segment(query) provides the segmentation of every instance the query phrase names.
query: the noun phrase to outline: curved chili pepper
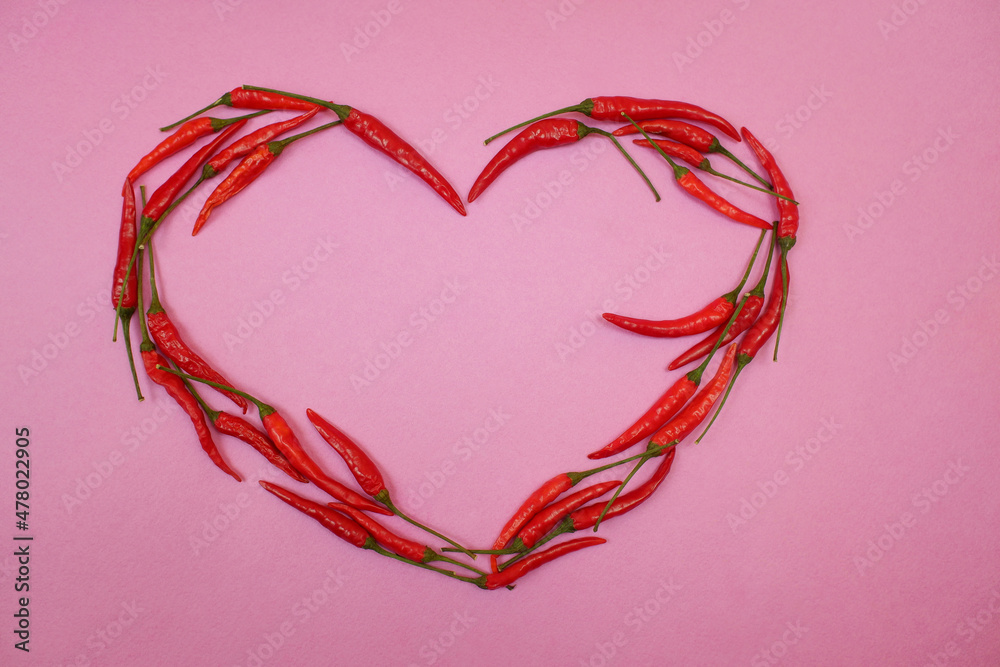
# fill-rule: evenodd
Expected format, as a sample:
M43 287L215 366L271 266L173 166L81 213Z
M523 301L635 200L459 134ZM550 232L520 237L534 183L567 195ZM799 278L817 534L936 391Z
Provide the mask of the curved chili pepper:
M224 385L233 384L216 371L182 339L179 332L160 302L155 277L155 265L151 239L148 252L150 271L151 302L146 314L146 323L150 334L157 347L175 364L186 373ZM239 406L245 414L250 406L245 398L229 391L221 390L219 391Z
M717 153L729 159L767 188L772 188L770 184L722 145L716 137L704 129L679 120L659 119L638 121L638 129L630 124L620 127L611 133L616 136L624 136L636 133L641 129L650 134L660 134L692 148L702 153Z
M138 284L137 275L129 273L129 266L137 238L136 207L134 189L130 180L126 178L123 190L123 206L119 234L117 256L113 271L112 306L116 308L118 317L122 324L128 359L138 399L144 400L141 392L135 367L130 330L130 323L136 309Z
M148 236L153 226L174 202L177 196L189 180L209 157L214 153L217 148L246 123L245 119L229 126L209 143L200 149L190 158L154 192L149 201L143 209L141 222L140 237L144 239Z
M515 162L535 151L573 143L593 133L609 137L651 188L658 201L659 195L644 173L621 146L615 138L605 131L587 126L573 119L551 118L534 123L518 134L500 150L486 166L473 185L468 196L470 203L478 197L498 176Z
M252 86L244 86L246 90L276 93L317 104L333 110L344 123L348 130L362 139L369 145L388 156L418 176L433 189L458 212L464 216L466 212L462 199L446 179L421 155L409 144L375 117L348 106L336 104L315 98Z
M567 473L561 473L547 481L527 498L521 506L502 528L493 546L494 550L504 549L527 522L552 501L579 481ZM491 556L491 567L494 573L499 571L496 554Z
M243 159L224 180L211 194L205 202L196 220L193 230L191 235L196 235L206 223L209 216L214 209L239 193L264 172L267 167L278 157L289 144L313 133L341 124L339 120L279 141L272 141L261 145Z
M205 180L213 177L222 171L234 160L245 156L258 147L295 128L311 119L321 108L315 105L312 110L291 119L271 124L263 127L240 138L213 157L205 165L202 172L201 180Z
M217 106L227 106L240 109L282 110L303 111L312 111L317 105L283 95L260 91L253 91L238 87L222 96L214 102L181 120L159 129L162 131L166 131L199 115Z
M485 587L490 590L508 586L529 572L557 558L580 549L605 543L606 539L594 536L590 537L579 538L562 543L541 552L535 553L519 561L513 565L499 572L494 572L485 576Z
M726 329L720 328L690 348L675 359L668 366L668 370L674 370L700 358L708 353L716 346L726 345L749 328L755 321L760 312L764 302L764 286L768 276L774 247L772 243L769 250L768 258L761 276L757 284L744 298L744 304L735 321Z
M679 414L656 432L649 443L654 446L665 446L674 441L680 441L688 435L702 423L726 387L732 371L736 354L736 345L731 345L712 379L708 383Z
M617 121L625 114L637 120L647 120L657 118L676 118L707 123L721 130L736 141L740 141L740 136L733 125L717 114L698 106L682 102L621 96L591 97L578 104L547 113L509 128L486 140L486 144L505 133L537 121L564 113L578 112L598 120Z
M572 494L561 500L550 505L536 515L518 534L510 546L518 550L525 549L530 549L558 523L568 515L586 503L605 494L611 490L621 485L621 481L610 481L592 485Z
M185 123L169 137L164 140L138 162L128 174L128 180L135 183L141 175L163 160L190 145L202 137L213 133L232 125L266 113L266 111L235 118L223 119L207 117L194 119Z
M606 508L604 503L597 503L583 507L571 513L565 521L570 528L567 532L577 531L595 526L603 511L602 521L629 512L647 500L658 488L670 470L675 459L677 448L672 446L666 450L666 455L651 477L639 486L615 499L610 508Z
M317 521L331 532L350 544L359 548L371 548L375 539L358 523L344 515L320 504L302 497L276 484L260 479L259 484L266 490L286 503Z

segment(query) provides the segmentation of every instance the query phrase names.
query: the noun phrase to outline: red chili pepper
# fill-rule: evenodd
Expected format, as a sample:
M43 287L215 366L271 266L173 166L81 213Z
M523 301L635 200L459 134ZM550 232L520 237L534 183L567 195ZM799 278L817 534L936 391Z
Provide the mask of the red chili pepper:
M369 495L377 498L388 493L381 473L369 456L352 440L342 432L311 409L306 409L307 416L319 433L335 450L342 457L361 488Z
M145 156L140 161L129 173L128 178L134 184L141 175L163 160L190 145L202 137L261 114L257 113L235 118L223 119L206 117L188 121L169 137L164 140Z
M497 153L484 169L471 188L468 199L471 204L498 176L515 162L534 151L574 143L590 134L594 133L609 137L644 179L659 200L659 196L645 175L615 138L605 131L587 126L573 119L549 118L532 124L516 136Z
M564 113L578 112L598 120L616 121L621 119L623 113L637 120L647 120L657 118L672 118L690 120L707 123L721 130L735 140L740 142L740 137L734 126L720 116L701 107L683 102L618 96L591 97L578 104L547 113L509 128L486 140L487 144L498 136L537 121Z
M159 300L155 276L155 266L151 240L150 239L149 252L151 302L146 314L147 324L151 337L163 354L186 373L224 385L233 384L216 371L184 341ZM239 406L245 414L249 406L247 400L235 393L225 390L218 390Z
M736 352L736 345L731 345L712 379L692 400L680 413L655 433L650 442L651 446L665 446L674 441L682 440L701 424L727 385L733 368Z
M194 225L192 235L196 235L206 223L209 216L214 209L240 192L264 172L267 167L278 157L289 144L299 139L332 126L339 125L341 121L336 121L279 141L272 141L260 146L244 158L212 193L205 202Z
M574 539L557 545L543 551L530 555L499 572L491 573L485 576L485 587L490 590L508 586L529 572L559 557L586 547L602 544L607 541L603 538L594 536Z
M282 95L260 91L252 91L239 87L225 94L212 103L181 120L159 129L162 131L166 131L217 106L227 106L240 109L282 110L303 111L310 111L318 106L312 103Z
M603 502L586 506L571 513L565 522L568 526L563 532L571 532L593 527L603 513L602 521L629 512L647 500L656 490L662 482L671 468L676 455L677 447L671 447L666 450L666 455L652 476L641 485L617 498L605 512L606 506Z
M728 329L720 328L690 348L675 359L668 366L668 370L674 370L700 358L707 354L716 346L717 342L719 347L727 344L749 328L755 321L760 312L764 302L764 286L768 275L773 252L773 243L770 247L767 261L763 272L756 286L744 297L744 304L737 318ZM721 342L718 342L721 335Z
M149 201L143 209L140 232L140 237L144 239L148 237L153 226L174 202L175 199L189 180L220 145L245 124L246 119L229 126L209 143L200 149L190 158L154 192Z
M123 207L120 226L116 261L113 271L112 304L118 310L118 317L122 323L129 364L133 378L138 400L144 400L139 385L134 361L130 331L130 323L136 309L138 285L137 277L128 270L137 239L136 208L134 189L130 180L126 178L123 190Z
M588 502L605 494L620 485L621 481L610 481L592 485L572 494L561 500L550 505L536 515L518 534L512 543L512 548L523 549L530 549L558 523L571 513Z
M409 144L378 119L351 107L304 96L251 86L243 86L247 90L268 92L281 94L320 105L333 110L344 123L345 127L375 149L385 154L418 176L462 215L467 215L462 199L446 179L421 155Z
M263 480L258 481L262 487L289 505L311 517L340 538L359 548L371 548L374 544L374 540L370 534L356 522L340 513L315 502L302 497L280 486Z
M612 134L616 136L622 136L634 134L642 130L650 134L660 134L692 148L702 153L716 153L722 155L732 161L766 187L770 188L771 184L746 165L722 145L716 137L704 129L682 121L663 119L654 119L637 122L638 128L630 124L616 129Z
M556 498L577 483L580 480L569 473L561 473L546 482L529 496L501 530L493 546L494 550L504 549L507 545L517 534L535 515ZM491 566L494 572L499 572L496 554L491 556Z
M237 438L250 445L263 456L274 466L293 479L302 483L308 483L308 479L293 467L290 463L276 448L267 436L241 417L222 411L217 411L206 409L209 418L219 432Z
M205 180L213 177L222 171L234 160L245 156L261 145L266 143L310 120L321 108L315 105L312 110L291 119L265 126L242 137L218 153L204 166L201 179Z

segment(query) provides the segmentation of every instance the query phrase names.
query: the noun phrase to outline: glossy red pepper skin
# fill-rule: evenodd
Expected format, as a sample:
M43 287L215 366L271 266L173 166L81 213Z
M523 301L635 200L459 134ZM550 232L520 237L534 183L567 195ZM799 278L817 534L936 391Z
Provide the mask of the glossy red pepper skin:
M647 500L661 484L670 470L675 459L677 447L672 447L667 450L665 455L653 475L642 484L631 491L622 494L612 503L610 508L603 516L602 523L613 517L626 513L637 507ZM581 508L571 513L566 520L567 528L569 532L587 529L594 526L604 510L607 503L599 502Z
M275 160L278 154L270 150L270 143L260 146L245 157L211 194L204 203L193 228L192 235L196 235L206 223L213 210L233 197L244 189L265 171L264 170Z
M147 324L151 337L161 352L178 366L183 371L191 375L229 386L234 385L215 370L186 343L162 306L157 310L153 306L147 314ZM248 402L242 397L225 390L217 390L241 408L245 414L248 409Z
M535 151L575 143L590 132L588 128L575 120L562 118L551 118L536 122L524 129L504 146L489 162L476 180L469 192L468 200L471 204L498 176L515 162Z
M267 109L274 110L309 111L318 108L315 104L276 93L247 90L241 87L237 87L222 97L216 104L229 106L234 108L245 109L263 110Z
M679 185L692 196L708 205L712 208L733 220L759 229L770 230L772 225L757 217L735 206L713 191L691 171L685 168L678 168L683 174L676 179Z
M289 463L280 453L266 435L242 418L220 410L210 417L214 426L219 432L236 438L250 445L270 462L274 466L296 481L305 483L309 481Z
M733 370L736 353L736 345L731 345L713 377L709 382L685 407L681 412L655 433L650 442L654 446L664 446L676 440L682 440L701 424L725 389Z
M695 168L702 169L710 168L710 164L703 154L695 149L678 142L667 139L655 139L651 141L644 139L639 139L632 141L635 145L648 148L651 148L654 143L662 149L666 153L672 157L682 160Z
M146 155L139 162L128 174L128 180L134 183L146 172L161 161L187 147L202 137L217 131L214 123L217 119L204 117L192 120L183 124L170 136L165 139Z
M653 99L646 99L622 96L613 96L609 97L591 97L580 105L591 109L583 112L596 120L621 121L623 112L636 121L663 118L683 119L706 123L719 129L736 141L741 141L740 136L735 127L719 115L698 106L682 102Z
M116 260L113 272L112 307L117 308L120 300L123 319L128 319L137 306L137 298L138 282L136 273L127 271L135 248L137 238L136 205L134 189L131 179L126 179L123 190L123 205Z
M690 147L702 153L711 152L716 152L720 144L715 136L703 129L682 121L663 119L652 119L636 123L648 134L659 134ZM612 134L616 136L623 136L635 134L640 131L633 125L629 124L615 130Z
M681 409L695 393L699 383L692 379L693 372L681 377L630 427L617 438L603 448L588 455L589 459L598 459L608 457L631 447L654 433Z
M786 257L782 253L781 260L783 270L775 272L767 305L760 316L748 330L740 342L737 352L737 369L741 368L751 361L766 342L774 333L779 323L784 292L787 286L785 279L788 274Z
M328 503L329 507L346 514L366 530L377 542L400 556L416 562L426 562L434 560L434 553L427 546L397 535L360 511L347 505L335 503Z
M386 488L383 477L377 466L367 454L352 440L345 434L312 410L307 408L306 415L323 439L342 457L361 488L370 496L375 497L385 492Z
M203 179L211 178L221 172L234 160L245 156L260 146L297 127L314 117L319 111L321 107L313 106L312 110L288 120L271 124L261 128L240 138L211 158L203 168L202 175Z
M749 130L742 128L743 135L751 148L766 171L772 183L773 191L794 201L794 196L786 178L778 166L773 156ZM794 245L799 224L799 210L797 204L780 198L775 198L780 215L776 233L779 246L786 253Z
M728 296L720 296L698 311L682 318L670 320L649 320L627 317L610 313L604 313L603 318L609 322L621 328L642 335L653 337L681 337L705 332L727 322L736 307Z
M606 543L606 539L594 536L579 538L561 543L545 550L531 554L507 567L501 571L488 574L485 578L485 587L491 591L511 584L529 572L555 559L572 552L591 546Z
M607 493L620 485L621 481L610 481L592 485L572 494L561 500L550 505L537 514L518 534L513 543L514 547L529 549L534 545L568 515L586 503Z
M289 505L311 517L337 536L349 543L359 548L370 548L372 540L371 535L355 521L325 506L302 497L278 485L260 479L260 485L265 489Z
M565 473L561 473L547 481L527 498L518 510L508 521L501 530L492 548L496 550L503 549L515 537L522 527L547 505L564 492L573 486L577 482L571 476ZM491 566L494 572L499 571L496 555L491 555Z
M447 202L464 217L466 212L462 199L446 179L422 156L410 145L378 119L355 108L350 108L349 114L341 115L342 111L337 112L343 121L346 128L378 151L388 156L418 176L429 185Z
M307 454L287 422L276 410L262 415L262 422L270 439L289 462L316 486L336 499L359 509L391 516L388 510L372 502L328 476Z
M755 294L751 294L745 297L745 304L719 345L720 347L734 340L742 333L751 327L759 314L764 302L763 297ZM725 322L721 327L691 347L671 362L668 366L668 370L674 370L699 359L710 353L719 337L722 333L721 328L725 328Z
M141 354L146 372L153 382L163 387L185 412L193 423L203 449L217 466L238 481L242 481L239 475L226 463L214 442L204 414L200 406L179 377L157 368L158 365L168 367L170 363L144 342L141 348Z
M169 207L190 179L219 146L245 125L246 119L229 126L221 132L210 142L199 150L190 158L153 193L142 213L142 226L141 233L144 237L152 226Z

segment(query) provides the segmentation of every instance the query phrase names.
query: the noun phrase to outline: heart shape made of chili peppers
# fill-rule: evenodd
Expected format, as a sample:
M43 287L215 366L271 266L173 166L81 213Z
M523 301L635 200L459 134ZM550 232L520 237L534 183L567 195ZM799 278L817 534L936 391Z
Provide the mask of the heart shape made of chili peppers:
M485 588L509 587L524 574L560 556L606 541L596 536L571 539L537 552L538 547L565 533L598 528L603 521L630 511L650 498L671 469L679 444L703 423L772 334L779 332L789 284L787 256L797 237L798 207L788 183L770 152L745 127L740 133L722 117L692 104L622 97L596 97L510 128L523 129L500 150L482 172L467 197L470 204L516 161L535 151L574 143L593 133L611 139L659 200L658 192L616 137L641 132L639 144L656 150L671 167L678 185L687 193L731 220L762 229L757 246L737 287L691 315L680 319L652 321L605 313L607 322L641 335L672 337L710 333L670 365L671 370L704 358L700 366L678 378L654 404L616 439L590 454L591 460L615 457L611 462L578 472L557 474L528 497L505 525L490 549L472 550L409 517L395 503L377 466L363 448L312 409L306 413L318 432L345 461L363 495L334 478L305 449L289 424L273 406L235 387L186 344L159 299L151 239L166 217L200 184L236 164L203 204L192 233L198 234L214 210L239 193L264 172L290 144L339 124L419 177L459 213L467 213L461 197L428 160L376 117L345 105L269 89L241 87L179 123L181 127L139 161L126 178L118 257L114 274L116 329L121 322L132 361L129 323L137 310L142 333L141 356L147 375L183 407L195 428L203 448L218 467L241 482L215 444L212 429L244 440L292 480L311 483L338 502L323 504L271 482L260 481L265 489L353 545ZM739 180L715 171L702 152L719 153L760 182L756 187L776 202L777 221L773 225L731 204L675 159L730 180ZM153 166L213 133L218 135L203 145L143 203L140 217L133 187ZM399 517L451 546L435 548L398 535L364 512ZM251 404L257 408L263 432L244 418L211 408L195 385L210 385L246 412ZM735 140L745 139L769 177L765 179L744 164L701 125L710 125ZM225 145L250 119L273 110L298 111L301 115L260 128ZM596 483L566 496L582 480L634 461L634 467L624 479ZM765 267L752 291L742 294L767 231L773 229ZM221 119L195 117L218 104L257 111L241 117ZM612 133L560 115L577 112L602 121L629 121ZM283 139L277 138L307 123L323 109L334 112L338 119ZM636 487L624 490L638 469L653 458L660 461L654 473ZM489 554L490 572L450 555ZM143 313L144 284L143 257L148 257L151 306ZM775 247L779 250L779 268L773 275L766 309L764 292ZM710 381L699 386L711 360L718 350L725 350ZM626 449L648 439L646 449L634 456L621 456ZM197 183L183 190L200 170ZM133 367L136 392L142 391Z

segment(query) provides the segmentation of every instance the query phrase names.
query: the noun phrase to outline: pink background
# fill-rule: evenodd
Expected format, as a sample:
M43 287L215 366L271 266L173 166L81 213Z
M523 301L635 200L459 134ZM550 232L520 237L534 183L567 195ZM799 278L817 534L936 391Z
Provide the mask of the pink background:
M1000 570L997 497L998 299L999 20L993 2L846 2L803 8L802 3L753 0L671 3L518 1L486 7L431 1L309 2L281 12L260 1L101 3L12 0L1 9L4 142L0 267L3 332L0 492L0 663L16 665L659 664L983 665L1000 663ZM463 194L495 151L481 140L517 121L600 94L682 99L709 107L771 142L802 203L801 239L791 255L793 286L777 365L763 356L746 370L723 415L701 445L684 444L668 480L649 504L601 530L609 544L567 557L524 579L516 590L489 593L353 549L263 492L255 479L283 480L241 443L219 437L224 454L248 480L239 486L209 463L186 421L155 386L137 404L121 346L112 344L108 293L124 174L161 136L156 130L245 82L337 99L375 114L417 145ZM364 444L384 468L399 505L470 544L485 546L526 494L554 473L587 468L586 454L616 436L679 375L662 369L687 343L631 336L599 320L605 306L635 316L670 317L689 312L732 287L757 236L681 196L657 156L634 150L664 197L658 204L623 160L598 139L528 158L497 181L461 218L422 183L341 130L290 147L268 175L220 211L196 240L187 233L194 214L181 209L157 240L163 298L189 339L238 384L279 406L323 464L344 480L348 473L311 430L303 412L311 406ZM14 650L14 428L31 432L31 654ZM386 348L398 353L367 387L350 382ZM719 186L748 208L770 216L765 200ZM544 208L529 225L514 224L531 200ZM176 160L148 175L152 187L178 166ZM564 171L568 182L552 197L545 188Z

